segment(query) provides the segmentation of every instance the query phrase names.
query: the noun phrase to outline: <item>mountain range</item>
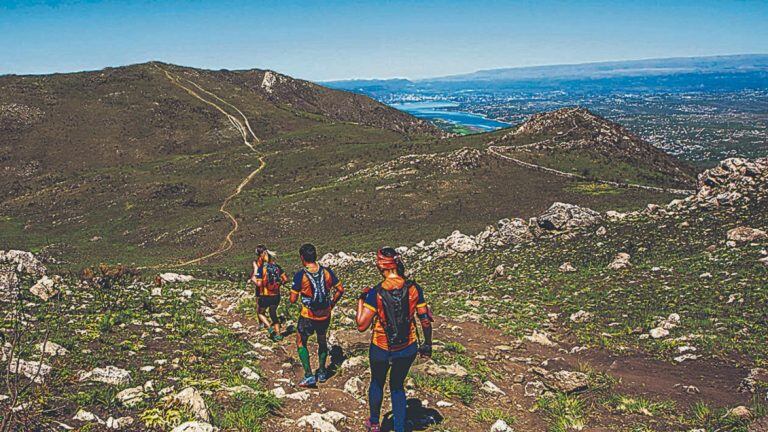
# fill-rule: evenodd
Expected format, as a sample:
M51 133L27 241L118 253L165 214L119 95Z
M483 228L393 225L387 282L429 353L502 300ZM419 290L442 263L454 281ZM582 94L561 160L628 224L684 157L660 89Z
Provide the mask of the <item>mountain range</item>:
M718 88L722 89L747 88L758 85L764 87L768 81L768 54L745 54L739 55L651 59L507 68L484 70L470 73L412 80L406 79L343 80L322 83L334 88L360 92L371 95L386 91L468 89L479 90L491 88L547 88L558 85L581 86L585 88L618 91L633 89L647 90L669 88L681 90Z

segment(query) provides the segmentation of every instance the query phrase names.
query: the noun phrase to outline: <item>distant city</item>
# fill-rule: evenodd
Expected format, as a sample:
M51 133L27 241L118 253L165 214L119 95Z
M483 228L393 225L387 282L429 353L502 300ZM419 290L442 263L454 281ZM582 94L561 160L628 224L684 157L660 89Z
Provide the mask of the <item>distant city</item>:
M327 83L334 87L363 93L394 107L431 120L448 131L465 134L488 131L521 123L535 113L570 106L582 106L623 125L657 147L697 165L706 166L724 158L734 156L755 157L768 156L768 56L755 56L649 60L642 62L642 69L632 62L539 68L527 68L479 72L475 74L416 81L394 80L346 81Z

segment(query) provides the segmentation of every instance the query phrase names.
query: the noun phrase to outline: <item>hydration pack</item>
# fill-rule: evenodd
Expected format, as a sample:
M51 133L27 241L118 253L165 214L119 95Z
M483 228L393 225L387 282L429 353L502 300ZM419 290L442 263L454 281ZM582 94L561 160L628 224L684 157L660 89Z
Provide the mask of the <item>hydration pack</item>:
M413 324L413 318L411 313L410 296L410 289L413 285L411 281L406 281L402 288L387 290L383 289L381 284L377 285L376 290L377 294L380 299L384 316L381 324L386 334L388 345L390 349L401 347L408 344Z
M282 284L282 276L283 272L282 268L278 265L274 263L269 262L264 265L264 279L263 279L266 283L263 289L270 295L275 295L279 294L280 285Z
M304 271L312 286L312 297L303 299L303 304L309 308L312 312L328 309L331 305L331 299L325 276L326 270L322 267L321 266L315 274L306 269Z

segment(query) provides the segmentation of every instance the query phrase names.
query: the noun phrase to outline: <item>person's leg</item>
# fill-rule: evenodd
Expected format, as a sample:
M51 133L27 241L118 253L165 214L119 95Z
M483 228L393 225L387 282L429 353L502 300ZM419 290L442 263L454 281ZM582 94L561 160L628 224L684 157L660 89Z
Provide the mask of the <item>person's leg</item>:
M264 301L264 297L260 297L258 300L257 314L258 320L261 324L263 324L265 328L270 329L270 323L266 315L267 307L263 305Z
M275 334L275 338L280 337L282 340L280 325L279 319L277 313L278 303L276 302L269 306L269 311L270 319L272 323L272 328Z
M369 361L371 372L371 381L368 392L370 416L369 420L371 424L379 424L380 420L381 408L383 400L383 392L387 374L390 367L387 356L387 352L371 344L369 351Z
M406 397L404 385L407 376L411 366L416 358L416 351L413 354L393 359L390 374L390 385L392 405L393 409L394 427L394 432L405 432L405 426L407 409L406 404Z
M328 354L327 335L328 330L330 322L330 318L325 321L320 321L316 322L316 331L318 343L319 371L324 373L326 370L326 366Z
M312 375L308 350L307 345L308 339L312 332L311 321L300 316L298 323L297 332L297 348L300 361L304 370L304 374L305 378Z

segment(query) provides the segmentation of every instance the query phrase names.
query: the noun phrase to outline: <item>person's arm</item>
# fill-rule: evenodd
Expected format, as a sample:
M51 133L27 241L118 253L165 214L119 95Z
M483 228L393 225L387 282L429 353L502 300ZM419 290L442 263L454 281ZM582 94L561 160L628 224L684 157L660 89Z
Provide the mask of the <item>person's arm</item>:
M262 283L261 279L258 276L260 272L256 262L255 260L253 263L253 269L250 280L257 288L260 288Z
M375 291L370 288L365 288L358 297L356 320L358 331L363 332L367 330L371 325L376 314L376 298Z
M420 349L420 355L427 357L431 357L432 353L432 323L434 320L430 309L425 300L423 291L420 286L415 285L418 293L417 313L424 337L424 343Z
M342 297L344 291L344 287L335 274L331 269L327 269L331 277L331 284L335 290L331 303L331 307L335 307L335 306Z
M302 288L302 283L303 273L304 272L300 271L295 274L292 287L291 286L290 296L289 300L291 304L295 304L298 299Z

